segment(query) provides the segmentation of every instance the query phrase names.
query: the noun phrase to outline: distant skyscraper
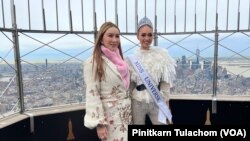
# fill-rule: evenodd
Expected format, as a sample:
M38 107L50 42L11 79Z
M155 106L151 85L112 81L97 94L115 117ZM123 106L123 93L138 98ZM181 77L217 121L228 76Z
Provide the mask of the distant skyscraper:
M46 65L46 70L48 66L48 62L46 57L45 61Z
M188 67L187 64L186 60L186 56L184 56L186 55L182 56L181 64L183 69L186 69Z
M203 69L207 69L211 68L211 62L209 61L204 61L203 64Z
M198 49L196 49L196 61L193 61L191 68L192 70L196 70L196 69L200 68L200 50Z
M198 49L196 49L196 63L199 64L199 62L200 50Z

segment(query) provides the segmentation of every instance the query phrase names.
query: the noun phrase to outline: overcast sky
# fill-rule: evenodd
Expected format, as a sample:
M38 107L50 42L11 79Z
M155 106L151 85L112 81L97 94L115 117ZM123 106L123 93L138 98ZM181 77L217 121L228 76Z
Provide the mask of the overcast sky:
M115 5L116 1L117 1L117 12L119 20L119 27L124 32L127 30L131 32L135 31L135 22L136 14L140 18L146 15L151 19L154 25L155 17L153 16L157 15L157 26L158 30L164 32L165 28L167 32L174 31L174 17L176 14L176 31L183 31L185 22L185 1L186 1L186 27L187 31L193 31L195 24L195 12L197 17L197 30L204 30L205 26L205 20L207 20L207 31L215 28L215 14L218 10L219 18L218 24L220 29L225 29L227 25L227 17L228 19L228 28L233 29L237 28L238 11L240 11L240 27L243 29L247 29L249 25L249 0L229 0L229 5L227 0L207 0L207 19L205 19L206 0L138 0L137 1L137 11L135 7L136 0L74 0L70 0L70 6L72 13L73 30L82 30L82 13L81 6L83 7L84 27L85 31L93 31L93 11L96 11L98 28L105 20L115 22L115 16L116 12ZM55 30L57 25L56 10L56 0L29 0L30 4L31 29L43 29L42 12L42 6L45 9L46 23L47 30ZM28 0L15 0L18 28L29 29L28 8ZM58 14L59 30L69 30L69 0L58 0ZM11 27L10 8L10 0L3 0L4 4L5 24L7 27ZM95 1L95 9L93 6ZM216 10L216 2L218 4ZM2 13L0 17L2 21ZM165 20L165 13L167 18ZM229 11L227 16L227 10Z
M211 31L215 29L216 10L219 16L218 24L219 30L236 30L238 25L238 18L240 29L249 29L249 12L250 0L175 0L136 0L110 0L70 0L70 8L72 12L72 26L74 31L93 31L94 25L93 11L96 11L97 26L98 30L100 26L105 20L115 22L116 16L116 8L115 3L117 2L118 25L121 31L133 33L136 29L136 16L137 14L139 19L146 15L152 20L154 27L157 27L157 31L161 33L167 32L168 33L175 32L194 31L196 26L196 31ZM69 0L57 0L58 4L58 20L57 22L56 10L56 0L15 0L17 25L21 29L29 29L29 27L34 30L43 30L43 25L42 8L44 6L46 27L47 30L57 30L57 24L58 22L58 29L67 31L70 29L69 6ZM84 36L85 40L78 36L70 35L63 38L65 40L53 43L52 46L57 46L66 52L69 50L74 50L78 51L82 49L84 44L85 50L92 45L93 39L92 35ZM0 9L0 27L11 28L11 17L10 0L3 0ZM25 57L25 54L31 52L29 51L42 45L22 34L20 36L21 56ZM11 40L11 34L5 32L5 34L0 34L1 41L0 56L3 57L10 49L12 43L4 36L8 36ZM29 34L45 43L46 43L63 35L60 34L56 35L46 34L41 35ZM129 40L122 37L122 44L133 46L132 42L139 43L135 36L126 36ZM202 42L192 44L186 41L186 45L195 46L194 50L201 45L204 47L208 46L212 43L203 41L197 36L197 40ZM178 41L186 36L174 36L169 38L174 41ZM165 43L162 37L158 39L162 42L158 43L164 45ZM155 15L157 15L157 25L155 25ZM213 40L213 35L206 35ZM236 35L233 37L244 37L241 35ZM250 43L244 39L244 44ZM29 22L29 14L28 10L30 10L30 23ZM196 36L193 36L192 40L196 40ZM30 9L28 7L28 2L30 2ZM176 26L174 21L176 16ZM178 52L180 51L174 50L172 52ZM238 12L240 12L240 16L238 16ZM42 53L42 48L39 52ZM195 20L195 14L196 16L196 23ZM205 46L200 44L205 44Z

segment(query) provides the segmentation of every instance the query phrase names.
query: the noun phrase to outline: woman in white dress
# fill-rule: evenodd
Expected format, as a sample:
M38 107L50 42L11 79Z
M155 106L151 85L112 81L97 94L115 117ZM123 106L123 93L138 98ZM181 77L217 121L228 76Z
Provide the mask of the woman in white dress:
M167 50L159 47L151 46L152 41L154 36L153 33L153 26L150 20L146 16L139 21L137 31L137 37L140 42L140 47L134 55L140 62L143 67L151 77L156 84L160 90L160 94L167 103L169 102L169 97L170 89L173 85L173 81L175 77L176 72L175 71L175 67L176 65L174 59L168 54ZM160 122L158 117L159 113L159 109L157 105L154 101L149 92L146 88L138 73L133 67L132 63L129 63L131 75L131 83L134 87L132 91L132 111L133 123L137 125L145 125L145 119L147 114L152 122L152 124L156 125L167 124L167 122Z
M130 81L130 75L127 63L123 60L123 56L121 48L120 39L120 32L117 26L110 22L105 22L101 27L98 33L94 49L93 54L84 64L84 76L86 87L86 113L84 119L84 125L91 129L96 128L98 137L102 140L109 141L127 141L128 127L132 120L131 105L131 100L128 92Z

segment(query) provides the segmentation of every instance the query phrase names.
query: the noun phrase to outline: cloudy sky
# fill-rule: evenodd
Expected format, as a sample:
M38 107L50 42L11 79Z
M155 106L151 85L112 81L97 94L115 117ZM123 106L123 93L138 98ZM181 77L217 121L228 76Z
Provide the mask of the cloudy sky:
M207 23L206 27L208 31L215 28L215 16L217 11L219 15L219 19L218 24L220 29L226 29L227 25L229 30L237 28L238 10L240 13L240 27L243 29L248 29L249 23L249 0L136 0L138 1L132 0L57 0L58 12L58 20L59 30L69 30L69 6L72 12L72 18L73 30L81 31L83 25L85 31L93 31L93 11L96 11L97 21L97 28L106 20L115 22L116 10L118 15L118 23L121 30L126 32L126 30L131 32L135 31L135 24L136 14L140 18L146 15L155 23L155 15L157 15L157 26L159 31L174 32L174 17L176 14L176 30L180 32L184 30L185 16L186 15L186 30L190 31L194 30L195 22L195 13L197 17L197 30L205 30L205 19ZM31 29L43 29L42 7L45 9L46 24L47 30L53 30L57 29L56 4L56 0L15 0L14 2L16 6L17 20L18 27L24 29L29 29L28 1L30 6L30 23ZM11 27L10 8L10 0L3 0L5 19L5 26ZM205 17L206 8L207 10L207 18ZM82 15L84 20L82 24ZM186 6L186 14L185 12L185 4ZM228 19L228 25L226 24ZM206 1L207 3L207 8L206 7ZM2 20L2 13L1 18Z
M44 30L42 11L44 7L45 17L46 29L51 30L70 31L70 21L72 21L72 25L73 31L81 31L92 32L94 29L94 10L96 13L97 27L98 29L103 22L108 21L116 22L116 17L118 20L118 25L122 33L134 33L136 30L136 15L140 19L146 15L150 18L159 33L187 32L202 31L213 31L215 28L216 10L218 14L218 26L219 30L237 30L237 28L244 30L249 30L249 14L250 0L136 0L50 0L12 0L15 4L17 25L19 29ZM21 57L26 58L31 51L34 56L39 56L39 53L46 53L54 50L54 47L65 52L65 55L72 54L70 56L77 55L77 52L87 50L88 54L92 52L88 50L93 44L93 35L68 35L64 37L62 34L44 34L22 33L19 35L20 43ZM193 53L198 48L201 50L213 44L214 34L207 34L203 37L195 35L172 47L174 41L175 43L189 35L185 35L172 36L168 35L159 37L159 45L169 49L173 55L190 53L181 47L193 47ZM11 0L4 0L1 2L0 15L0 27L12 28L11 17ZM243 48L238 48L237 52L244 49L249 42L248 35L237 34L224 41L225 44L237 46L242 43ZM6 31L0 34L1 41L0 56L3 58L11 49L12 43L8 38L12 39L11 34ZM123 36L122 39L123 46L128 46L132 47L139 42L135 36ZM58 39L58 41L54 42L48 47L42 47L43 43L47 43L62 37L63 40ZM205 55L214 53L211 46L208 53L204 52ZM70 9L72 13L72 20L70 20L69 11ZM61 53L55 52L50 56L56 56ZM224 34L219 37L222 38L229 35ZM30 38L30 37L41 40L40 42ZM241 41L235 41L235 37L237 39L241 38ZM124 50L130 49L126 47ZM154 16L157 15L157 20Z

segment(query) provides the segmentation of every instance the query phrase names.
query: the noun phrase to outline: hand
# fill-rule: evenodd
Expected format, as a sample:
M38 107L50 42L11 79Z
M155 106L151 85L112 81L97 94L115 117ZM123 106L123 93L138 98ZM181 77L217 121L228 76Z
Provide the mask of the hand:
M107 139L108 133L107 127L104 125L99 124L97 127L97 134L100 140L103 141Z

